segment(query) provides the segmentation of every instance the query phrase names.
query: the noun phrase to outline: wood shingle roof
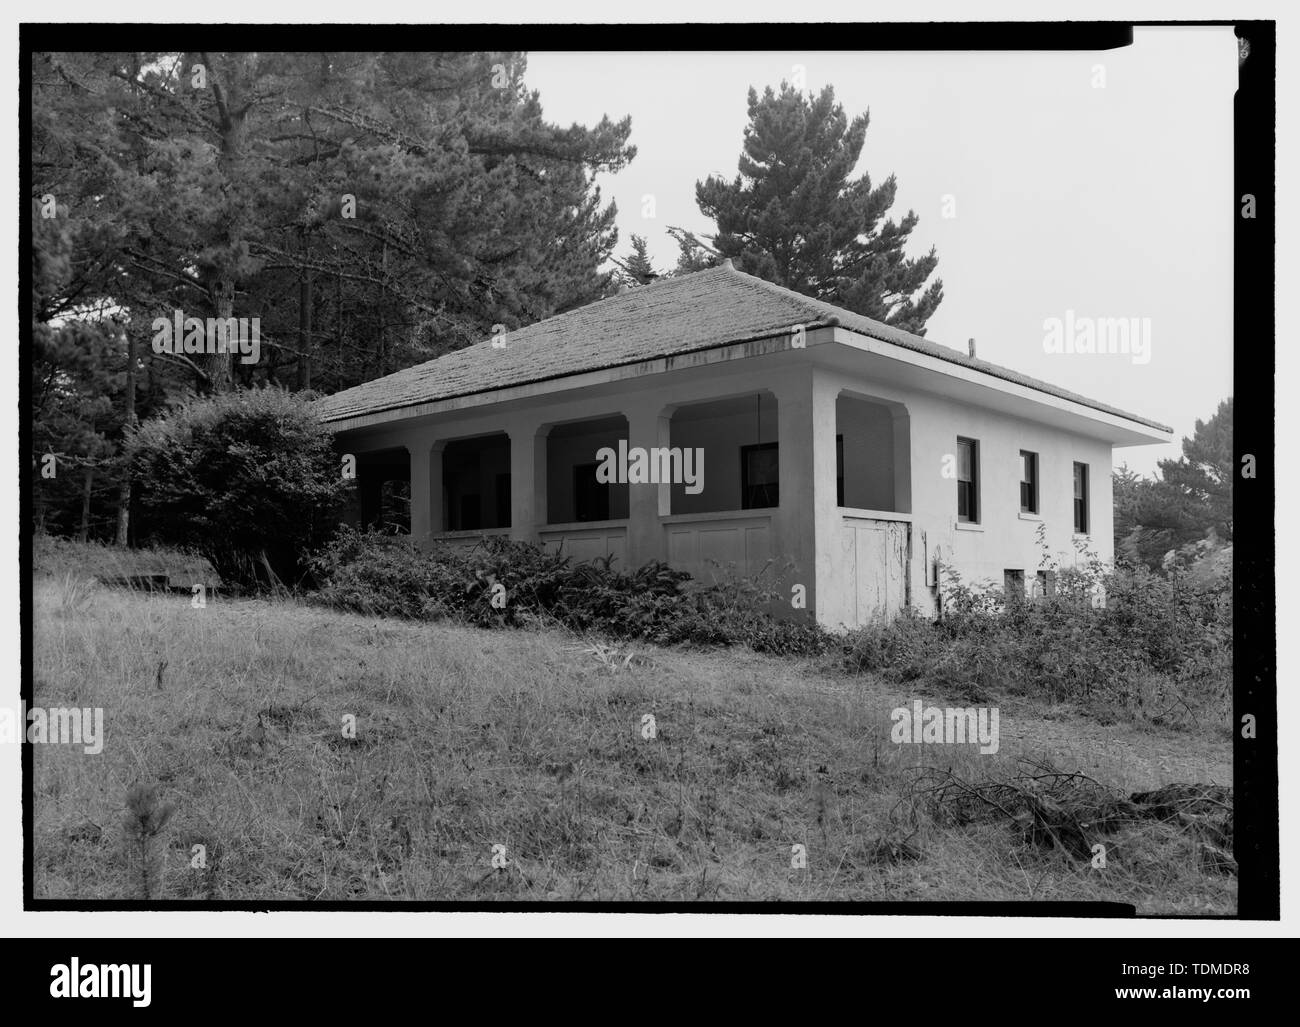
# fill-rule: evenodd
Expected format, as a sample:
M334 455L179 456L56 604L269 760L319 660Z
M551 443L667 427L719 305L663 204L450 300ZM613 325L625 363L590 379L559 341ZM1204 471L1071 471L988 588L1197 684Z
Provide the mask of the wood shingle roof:
M966 354L825 302L800 294L731 268L728 264L636 288L508 333L504 347L495 347L487 340L318 400L315 406L321 419L329 422L629 364L786 333L798 324L810 329L832 325L1139 423L1167 431L1165 426Z

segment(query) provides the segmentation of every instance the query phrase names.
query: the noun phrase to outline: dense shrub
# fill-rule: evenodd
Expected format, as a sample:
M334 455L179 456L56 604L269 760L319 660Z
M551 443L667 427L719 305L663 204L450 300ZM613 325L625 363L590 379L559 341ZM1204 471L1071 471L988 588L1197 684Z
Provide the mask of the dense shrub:
M302 400L268 387L193 400L141 425L126 447L136 494L135 527L139 539L190 549L206 557L224 580L254 587L274 578L296 583L303 570L301 555L318 547L333 529L345 487L329 433Z
M846 654L847 666L856 671L886 672L903 682L923 677L938 657L943 644L934 624L909 609L892 622L874 622L850 634Z
M936 623L911 613L839 637L805 619L776 618L769 612L784 596L754 580L724 575L716 583L702 583L659 562L622 572L606 561L581 564L532 544L491 537L472 550L440 546L422 552L405 537L344 530L313 562L320 602L358 612L421 619L448 619L484 626L512 626L543 622L580 632L664 644L748 645L757 651L783 655L842 653L849 669L927 685L979 702L1000 694L1021 694L1077 704L1105 717L1124 716L1177 725L1191 718L1226 716L1231 688L1231 587L1225 578L1209 584L1153 574L1145 569L1111 571L1085 554L1075 567L1056 570L1056 594L1031 600L1008 599L1000 590L974 587L945 571L943 617ZM491 604L497 584L504 588L504 604Z
M319 589L315 599L328 605L364 613L420 619L452 619L481 626L514 626L542 621L554 623L575 631L658 643L747 644L758 651L779 654L813 654L825 651L833 638L809 620L777 619L767 609L777 596L752 581L728 575L712 585L697 582L688 574L656 561L631 571L615 570L610 560L576 564L566 557L537 545L493 537L470 549L439 544L424 552L405 537L364 533L345 527L311 562Z
M1056 594L1032 599L1008 598L1000 589L972 587L950 571L945 572L942 619L935 625L907 616L887 625L875 625L850 634L846 650L850 669L880 671L897 680L920 680L975 699L1005 692L1080 704L1096 712L1175 724L1202 717L1226 717L1231 695L1232 635L1231 581L1224 576L1210 581L1157 575L1144 568L1108 570L1086 552L1074 568L1056 568Z

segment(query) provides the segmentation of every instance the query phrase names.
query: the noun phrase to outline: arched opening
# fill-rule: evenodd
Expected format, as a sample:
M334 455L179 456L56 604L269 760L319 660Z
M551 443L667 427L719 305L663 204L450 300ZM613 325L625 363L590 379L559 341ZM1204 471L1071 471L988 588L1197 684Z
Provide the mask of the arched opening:
M410 462L408 451L403 447L356 453L356 487L351 503L348 520L364 530L378 530L393 534L409 534L411 525Z
M671 448L680 452L683 471L691 471L695 480L686 480L686 474L674 475L671 491L671 514L689 514L777 508L780 499L777 399L770 391L762 390L751 394L679 406L672 413L670 430ZM685 460L688 449L694 458Z
M837 506L844 508L888 512L910 513L911 504L910 473L910 427L906 408L898 403L841 392L836 401L836 478Z
M559 424L551 428L546 438L546 523L550 525L599 522L626 519L629 515L629 486L627 481L609 481L597 473L601 463L600 450L618 450L619 444L629 438L628 420L622 414Z
M505 432L446 441L442 449L442 479L443 525L445 531L462 531L485 530L511 527L510 438Z

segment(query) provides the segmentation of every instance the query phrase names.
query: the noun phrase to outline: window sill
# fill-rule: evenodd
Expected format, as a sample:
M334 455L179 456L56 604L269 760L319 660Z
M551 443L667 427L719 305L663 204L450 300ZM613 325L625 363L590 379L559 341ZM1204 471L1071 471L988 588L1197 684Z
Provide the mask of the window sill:
M1086 533L1072 532L1072 540L1079 540L1090 541L1091 537L1090 533Z
M660 515L659 520L661 524L669 525L724 520L769 520L777 514L779 507L761 507L737 510L726 510Z
M626 528L629 523L628 519L604 519L590 521L566 522L553 524L537 525L536 530L541 533L573 533L581 531L602 531L614 528Z
M845 507L841 504L839 508L840 514L846 518L908 522L912 522L913 514L893 511L888 511L860 508Z
M447 540L452 541L460 539L469 539L488 536L509 535L512 529L509 527L498 528L461 529L430 533L429 537L435 540Z
M979 522L967 522L955 521L954 528L959 531L983 532L984 528Z
M1029 521L1042 522L1043 518L1042 515L1022 511L1018 515L1019 519Z

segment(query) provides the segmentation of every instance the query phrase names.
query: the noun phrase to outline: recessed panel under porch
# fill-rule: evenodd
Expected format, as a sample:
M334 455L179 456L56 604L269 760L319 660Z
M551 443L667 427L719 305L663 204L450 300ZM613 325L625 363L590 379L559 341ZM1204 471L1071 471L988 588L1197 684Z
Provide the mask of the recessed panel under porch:
M753 577L769 571L772 560L772 519L770 513L745 511L699 515L681 515L670 518L664 526L669 564L675 568L687 571L700 580L708 582L723 578L733 573Z

